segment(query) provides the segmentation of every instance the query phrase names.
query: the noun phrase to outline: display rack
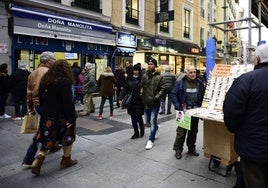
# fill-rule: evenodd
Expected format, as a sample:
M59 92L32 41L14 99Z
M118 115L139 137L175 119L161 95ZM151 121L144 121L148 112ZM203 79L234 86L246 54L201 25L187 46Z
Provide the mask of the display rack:
M208 81L202 105L200 108L192 109L186 111L187 114L204 119L204 130L203 128L204 136L203 141L204 155L210 159L208 166L209 170L226 177L233 166L237 170L236 163L237 165L238 156L234 150L234 134L230 133L226 127L223 120L223 111L222 109L225 96L227 92L236 78L242 74L247 72L253 70L253 65L251 64L235 65L217 64L214 68ZM212 167L214 163L214 167L218 167L221 163L226 166L224 173L218 172L220 171Z

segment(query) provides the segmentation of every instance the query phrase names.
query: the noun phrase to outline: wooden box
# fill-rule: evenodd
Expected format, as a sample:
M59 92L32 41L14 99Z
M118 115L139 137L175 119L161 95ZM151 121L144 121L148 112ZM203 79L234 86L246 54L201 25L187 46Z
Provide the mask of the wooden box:
M205 119L204 122L204 131L203 129L204 135L203 139L204 151L204 155L207 157L215 156L221 159L221 163L227 166L234 163L238 160L238 156L236 152L234 150L234 134L230 133L223 122L221 122L210 120Z

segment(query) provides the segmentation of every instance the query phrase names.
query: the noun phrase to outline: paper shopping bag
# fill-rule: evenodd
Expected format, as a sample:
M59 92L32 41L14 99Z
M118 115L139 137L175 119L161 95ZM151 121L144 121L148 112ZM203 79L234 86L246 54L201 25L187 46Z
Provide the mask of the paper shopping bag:
M38 117L37 115L25 115L23 120L22 123L20 133L35 133L37 131Z

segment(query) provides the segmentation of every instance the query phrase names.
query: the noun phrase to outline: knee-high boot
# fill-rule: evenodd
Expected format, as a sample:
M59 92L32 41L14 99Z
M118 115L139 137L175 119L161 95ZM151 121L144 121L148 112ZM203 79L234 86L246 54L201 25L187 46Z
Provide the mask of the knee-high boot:
M63 150L64 154L61 161L60 165L61 169L69 167L74 165L77 164L78 161L77 160L73 160L71 159L71 155L72 145L68 146L63 146Z

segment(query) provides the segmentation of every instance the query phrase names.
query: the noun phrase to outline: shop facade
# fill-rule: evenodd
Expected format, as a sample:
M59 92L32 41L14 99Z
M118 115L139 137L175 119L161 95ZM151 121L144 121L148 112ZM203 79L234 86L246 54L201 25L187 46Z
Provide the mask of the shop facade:
M206 60L205 53L205 49L200 49L198 45L193 43L186 42L180 41L168 40L156 38L151 38L147 39L138 39L138 48L133 58L134 64L140 62L146 62L150 58L156 59L161 70L161 72L165 72L165 66L168 65L171 67L171 72L175 74L179 74L183 70L189 65L193 65L197 67L197 68L201 73L205 73L205 64L206 66L205 58Z
M11 52L11 61L12 71L16 70L19 61L25 61L29 70L31 71L35 69L40 62L39 59L40 54L44 51L51 51L55 53L56 59L67 59L71 66L76 61L82 68L86 62L88 62L96 64L96 80L107 65L112 66L113 61L111 59L113 52L116 47L115 36L112 32L112 26L107 24L92 22L55 14L50 12L45 12L35 9L31 9L13 5L9 6L12 15L9 19L8 27L9 29L9 35L12 39Z

